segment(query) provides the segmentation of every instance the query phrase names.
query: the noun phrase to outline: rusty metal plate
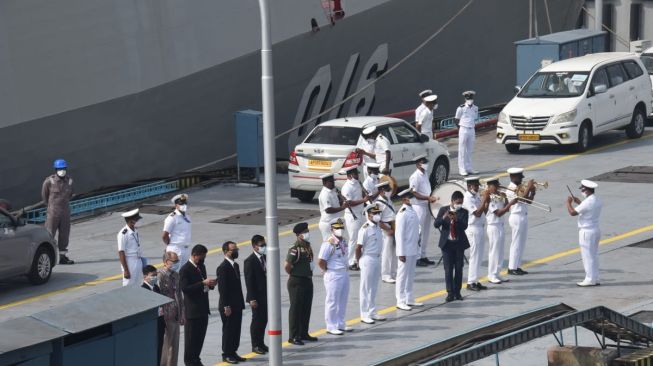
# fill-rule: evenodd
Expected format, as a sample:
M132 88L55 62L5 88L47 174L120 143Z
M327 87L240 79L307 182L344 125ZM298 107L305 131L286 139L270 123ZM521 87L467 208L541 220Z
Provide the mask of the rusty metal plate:
M616 170L598 175L588 179L597 181L628 183L653 183L653 167L649 166L629 166L622 168Z
M212 223L247 225L265 225L265 210L263 209L253 211L234 215L221 219L210 221ZM298 209L277 209L278 221L278 225L282 226L309 220L320 215L318 210Z

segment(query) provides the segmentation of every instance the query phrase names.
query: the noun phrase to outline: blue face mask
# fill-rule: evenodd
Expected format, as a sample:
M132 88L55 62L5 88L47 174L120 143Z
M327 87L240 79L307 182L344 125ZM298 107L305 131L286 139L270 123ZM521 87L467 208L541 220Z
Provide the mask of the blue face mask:
M171 270L176 271L174 272L178 272L181 266L181 263L179 262L172 264Z

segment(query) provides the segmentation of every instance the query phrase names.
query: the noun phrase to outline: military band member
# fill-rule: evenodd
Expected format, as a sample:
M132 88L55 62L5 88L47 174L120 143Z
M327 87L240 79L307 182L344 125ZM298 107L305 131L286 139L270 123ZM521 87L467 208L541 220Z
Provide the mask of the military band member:
M375 154L374 152L376 140L375 139L375 129L364 129L359 137L356 147L355 152L362 156L362 162L364 179L367 179L368 175L369 164L372 163L376 164ZM365 133L371 131L373 133Z
M345 317L349 288L349 276L347 270L348 264L347 249L347 242L344 238L344 230L345 226L340 218L331 223L332 234L327 241L323 242L320 249L318 264L324 274L323 279L326 293L325 300L325 319L327 332L334 335L343 335L345 331L351 331L351 328L346 326Z
M379 223L381 219L381 212L376 204L371 204L365 207L367 218L367 222L360 228L357 243L356 256L361 269L360 288L359 290L361 321L368 324L374 324L375 320L382 321L387 319L383 316L377 314L375 301L379 283L381 268L380 257L382 252L383 240Z
M567 199L567 207L568 211L571 216L578 216L579 238L579 243L583 265L586 274L584 280L576 284L581 287L587 287L600 285L598 248L601 234L599 226L599 222L602 206L602 200L594 193L599 184L589 180L582 180L580 189L584 199L581 201L578 197L569 196ZM572 204L578 205L574 208Z
M366 128L362 131L363 135L370 137L374 140L373 150L372 152L359 148L355 150L358 153L374 159L376 163L378 163L380 167L380 173L383 175L390 175L393 167L392 162L392 158L390 148L390 141L383 135L378 132L376 126L371 126Z
M365 201L367 201L367 197L359 180L359 174L357 165L341 170L339 174L348 176L342 188L342 195L349 205L348 209L344 211L344 217L350 245L348 257L348 263L352 270L358 269L355 254L355 242L360 228L365 221L363 211ZM324 236L322 241L327 241L330 235L325 238Z
M324 242L330 235L330 223L341 215L341 212L349 207L349 203L346 201L341 202L339 197L337 188L335 186L335 179L333 173L329 173L320 176L323 186L318 198L319 202L319 208L321 216L319 224L319 229Z
M378 190L376 186L379 182L379 164L375 163L367 163L367 174L363 182L363 188L367 194L368 198L368 201L372 202L376 199L379 194Z
M523 254L527 238L528 224L528 204L521 200L510 208L509 224L511 228L511 239L508 274L513 275L524 275L529 273L520 268L522 263ZM510 177L511 182L506 193L508 200L512 200L519 197L517 192L522 185L524 176L523 172L524 168L509 168L507 171ZM533 200L535 195L534 185L534 181L530 180L524 189L526 199Z
M390 197L392 189L388 181L377 184L376 188L378 189L379 193L376 203L381 211L381 220L379 225L382 230L383 242L381 273L381 278L383 282L392 284L396 282L397 268L397 259L395 247L395 235L394 231L395 217L395 210Z
M505 215L513 205L517 203L517 198L510 201L507 200L506 195L498 191L499 183L499 178L492 178L486 182L488 191L491 197L486 216L487 225L488 247L488 282L495 284L510 281L500 276L502 269L504 258L504 239L505 241L504 227Z
M480 266L484 255L485 243L485 232L486 214L490 201L489 192L485 191L482 197L479 193L480 184L479 177L475 176L470 176L465 178L467 186L467 190L464 194L463 206L469 213L468 226L465 232L470 245L467 290L474 291L484 290L488 288L479 282L480 272Z
M413 290L416 264L417 258L420 252L419 243L419 219L411 204L411 200L413 194L411 189L406 189L398 194L402 201L402 206L397 213L395 237L396 241L396 255L399 260L395 292L398 309L407 311L412 310L411 306L423 306L423 304L415 301Z
M474 97L476 93L473 91L465 91L462 95L466 101L456 109L455 122L459 129L458 135L459 139L459 151L458 160L459 174L463 176L470 174L475 174L479 173L472 168L472 156L475 140L475 124L478 117L478 107L474 103Z
M139 236L136 227L136 222L142 218L139 214L139 209L135 209L130 211L126 212L121 215L124 219L126 224L123 228L117 235L118 250L119 260L121 264L123 275L122 286L141 286L143 279L142 271L143 267L143 253L140 245Z
M413 189L413 194L414 198L411 201L412 206L420 220L420 245L421 243L419 258L417 261L417 266L426 266L430 264L435 264L435 262L427 258L426 251L431 228L431 216L429 206L429 202L436 202L436 198L430 196L432 191L429 179L429 166L426 154L417 156L414 160L416 164L416 169L409 179L409 187Z
M287 255L284 268L289 275L287 286L289 294L290 305L289 312L289 343L296 345L304 345L304 341L317 341L318 339L309 335L308 331L309 327L313 295L313 286L312 277L314 266L314 260L312 248L310 244L310 235L307 223L299 223L292 229L297 237L296 241L290 248Z
M165 251L168 252L172 251L178 254L182 266L189 260L191 253L191 219L187 212L187 206L188 194L177 194L170 200L175 206L175 210L165 219L164 223L162 239L167 246Z

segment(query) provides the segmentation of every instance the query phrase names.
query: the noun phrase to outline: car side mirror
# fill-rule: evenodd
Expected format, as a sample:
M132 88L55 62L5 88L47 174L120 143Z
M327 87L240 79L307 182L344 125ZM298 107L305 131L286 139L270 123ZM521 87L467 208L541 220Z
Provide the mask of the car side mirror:
M518 86L515 86L513 90L514 90L515 94L519 93L522 89L521 87L517 85Z
M603 84L598 84L600 85L593 86L592 89L593 94L598 94L605 93L607 90L607 86Z
M429 137L425 134L420 134L420 138L419 139L421 143L424 143L429 141Z

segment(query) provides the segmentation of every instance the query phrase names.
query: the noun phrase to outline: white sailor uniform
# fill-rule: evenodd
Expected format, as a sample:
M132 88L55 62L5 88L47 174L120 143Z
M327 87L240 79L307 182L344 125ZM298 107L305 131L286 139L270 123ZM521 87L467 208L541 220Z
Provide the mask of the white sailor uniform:
M369 153L375 153L375 146L376 140L371 143L361 135L358 140L356 147L361 149ZM375 162L375 159L366 155L362 155L362 162L363 176L365 180L368 177L367 164Z
M404 204L397 213L395 237L396 241L396 256L406 256L406 262L398 261L398 266L395 290L397 305L405 305L415 303L413 288L415 273L416 262L420 253L419 242L419 218L412 206Z
M460 126L458 135L459 139L458 162L459 172L461 175L465 175L474 171L472 165L472 154L475 141L475 122L478 117L478 108L475 104L467 105L466 103L459 106L456 111L455 118L459 120L459 126Z
M143 276L142 272L143 264L143 253L140 245L138 233L136 230L132 231L127 224L117 235L117 239L118 251L124 252L126 262L130 275L130 279L122 278L122 286L140 286L143 281ZM120 264L123 271L125 270Z
M166 248L166 252L174 252L178 255L180 263L185 263L190 259L191 249L191 217L186 213L184 214L177 209L165 218L163 231L168 232L169 234L170 241Z
M359 231L357 245L362 245L362 255L359 261L360 271L360 287L359 291L360 303L360 311L362 319L373 319L378 316L376 310L376 305L375 301L379 283L381 267L380 258L382 251L383 240L380 227L367 219L367 222L363 225Z
M376 156L376 161L380 166L380 171L383 172L385 168L386 164L386 152L391 150L390 147L390 142L383 134L378 134L375 143L374 152ZM392 155L389 164L389 170L393 170Z
M599 275L599 255L598 250L601 234L599 226L599 219L602 207L602 201L593 193L583 200L574 210L578 213L579 243L583 264L586 275L584 281L593 284L597 284L600 282Z
M528 205L523 202L518 202L510 207L509 225L511 229L511 239L508 269L515 270L521 267L523 254L527 238L528 226ZM519 196L513 191L517 189L517 185L511 182L506 193L507 199L511 201Z
M432 222L432 217L430 213L428 200L421 200L414 197L411 200L411 204L419 219L420 235L420 245L421 243L419 258L426 258L426 248L428 243ZM409 185L416 192L426 196L430 196L432 192L430 182L427 175L427 172L423 172L419 169L418 169L409 177Z
M468 284L473 284L479 282L479 275L481 262L484 255L485 245L485 228L486 216L483 212L479 218L472 214L481 206L481 198L478 193L474 194L468 190L464 192L463 206L469 213L468 226L465 232L470 246L469 251Z
M394 235L390 235L384 230L382 230L383 241L381 275L381 279L384 281L388 281L395 280L397 272L397 261ZM395 221L395 210L391 200L384 197L379 196L376 201L378 206L381 211L381 221L387 225L390 226L393 221Z
M321 216L318 227L321 233L323 242L327 240L331 235L331 222L340 217L340 213L327 213L326 208L339 208L340 204L337 193L335 188L330 189L323 187L319 195L319 208Z
M504 229L505 214L500 217L495 214L496 211L505 208L505 200L502 198L497 198L495 199L491 199L489 205L486 217L487 225L488 247L488 279L491 281L502 280L500 273L502 269L504 258L504 242L505 238Z
M331 235L326 242L322 243L319 254L319 259L326 261L326 271L323 278L326 293L325 302L325 318L327 331L344 330L346 326L345 322L346 308L348 297L349 285L349 276L347 272L347 242L344 238L340 239L333 235Z
M349 265L354 265L356 261L355 254L355 242L357 238L359 229L363 224L365 220L364 214L363 212L364 204L362 203L356 206L352 206L344 211L345 227L347 231L349 240L349 250L348 259ZM360 200L363 198L362 188L359 180L353 179L347 179L342 188L341 194L349 201Z

